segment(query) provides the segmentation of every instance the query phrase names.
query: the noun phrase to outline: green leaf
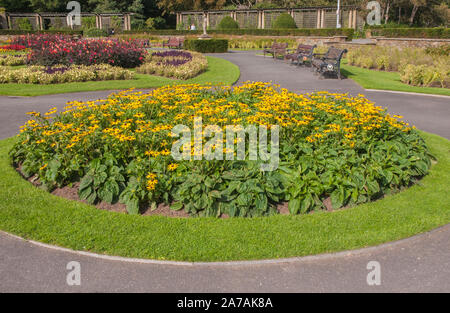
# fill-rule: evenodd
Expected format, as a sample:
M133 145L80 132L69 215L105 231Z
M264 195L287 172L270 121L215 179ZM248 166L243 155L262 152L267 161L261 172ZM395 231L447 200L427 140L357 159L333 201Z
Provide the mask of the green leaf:
M79 189L78 192L79 197L81 200L85 200L91 195L93 190L91 186L90 188L89 186L84 189Z
M128 213L131 214L135 215L139 213L139 203L138 199L132 199L126 203L126 208Z
M343 205L343 196L340 190L336 189L330 194L332 206L335 209L341 208Z
M297 215L300 210L300 206L301 202L299 198L295 198L290 200L288 206L289 212L293 215Z
M374 194L380 191L380 188L378 183L376 182L378 181L372 180L368 180L367 182L367 186L369 190L372 194Z
M177 211L182 209L183 207L183 203L181 202L174 202L171 206L170 204L170 209L173 210Z

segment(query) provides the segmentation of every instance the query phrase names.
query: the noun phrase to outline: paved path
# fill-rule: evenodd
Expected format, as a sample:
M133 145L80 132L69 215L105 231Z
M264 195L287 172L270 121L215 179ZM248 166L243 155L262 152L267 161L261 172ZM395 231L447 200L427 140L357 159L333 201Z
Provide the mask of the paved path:
M83 292L117 291L122 292L254 292L343 292L350 291L373 292L415 292L450 291L450 224L440 229L405 240L372 248L314 258L304 258L276 264L216 265L166 265L133 263L101 259L42 247L0 232L0 292L68 291ZM449 124L450 108L449 98L414 95L404 95L380 92L367 92L350 80L320 80L306 69L298 69L282 62L256 56L248 51L219 55L242 67L240 82L247 80L272 81L295 92L308 92L316 90L329 90L338 92L363 93L378 104L384 105L393 113L402 115L419 128L450 138ZM14 135L27 118L24 114L32 110L43 112L54 106L62 107L69 100L91 100L104 97L111 92L101 91L27 98L0 96L0 139ZM81 265L81 286L70 287L66 283L66 266L69 261L78 261ZM368 261L378 261L381 266L381 286L367 286L366 277L369 272L366 268Z

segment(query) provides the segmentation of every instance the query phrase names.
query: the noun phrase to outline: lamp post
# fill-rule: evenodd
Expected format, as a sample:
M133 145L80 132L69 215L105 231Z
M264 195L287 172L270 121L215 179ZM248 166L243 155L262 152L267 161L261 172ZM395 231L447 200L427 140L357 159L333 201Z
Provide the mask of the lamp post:
M337 10L336 15L337 13L337 19L336 28L341 28L340 19L340 0L338 0L337 5Z

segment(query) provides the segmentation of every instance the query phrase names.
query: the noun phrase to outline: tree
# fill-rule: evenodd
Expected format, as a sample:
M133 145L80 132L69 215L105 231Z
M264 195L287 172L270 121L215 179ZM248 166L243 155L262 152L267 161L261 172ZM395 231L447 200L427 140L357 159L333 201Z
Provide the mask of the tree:
M414 19L419 8L426 5L427 0L410 0L413 6L409 21L409 24L410 26L413 25L414 21Z
M130 6L128 7L128 11L134 13L132 21L132 28L139 28L143 27L145 18L144 15L144 5L142 1L143 0L134 0Z

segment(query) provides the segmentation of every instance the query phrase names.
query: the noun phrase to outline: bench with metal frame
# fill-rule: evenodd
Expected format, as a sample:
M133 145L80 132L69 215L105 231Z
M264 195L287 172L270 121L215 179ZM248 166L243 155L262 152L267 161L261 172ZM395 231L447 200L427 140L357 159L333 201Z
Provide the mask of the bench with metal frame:
M335 73L339 79L341 79L340 66L341 60L343 56L347 51L347 49L339 49L331 46L328 51L324 54L313 54L312 65L316 73L317 73L323 76L327 73Z
M184 38L170 37L169 37L168 41L163 43L163 47L173 48L177 49L181 49L183 46L184 42Z
M291 64L295 64L298 66L311 62L313 57L314 49L318 46L316 45L309 45L299 44L296 50L288 50L288 54L286 54L285 59L287 60L291 60Z
M286 52L288 44L286 43L280 43L274 42L271 47L264 47L263 53L265 58L266 54L271 54L273 58L277 58L277 56L282 56L283 58L286 54Z

